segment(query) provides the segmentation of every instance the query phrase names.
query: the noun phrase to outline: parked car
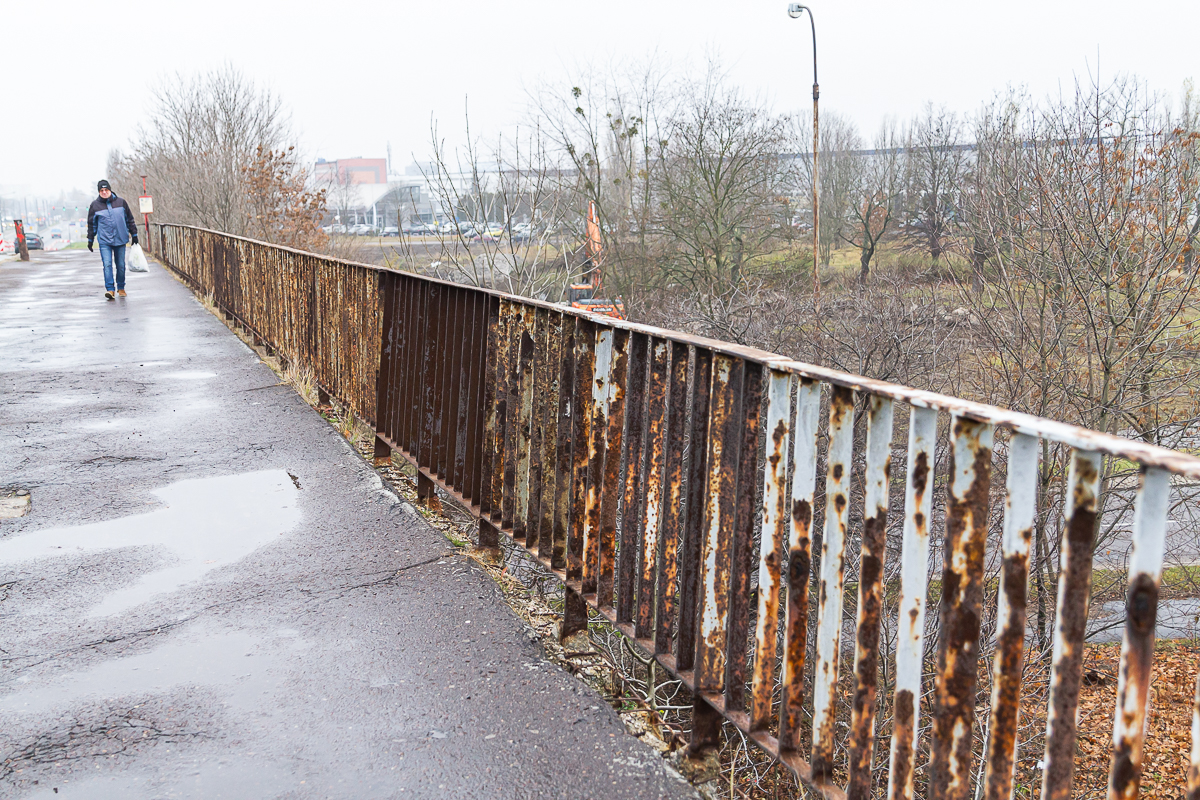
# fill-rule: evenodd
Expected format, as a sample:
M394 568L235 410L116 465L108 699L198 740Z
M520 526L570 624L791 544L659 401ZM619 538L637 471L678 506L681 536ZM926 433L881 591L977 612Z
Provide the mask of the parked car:
M481 240L485 242L498 242L505 234L505 230L503 226L498 224L489 224L489 225L478 228L472 238L476 240Z
M375 229L367 224L361 223L354 226L351 231L354 235L361 236L370 236L375 234Z
M382 235L385 237L395 237L399 235L399 229L395 226L385 226L382 231Z

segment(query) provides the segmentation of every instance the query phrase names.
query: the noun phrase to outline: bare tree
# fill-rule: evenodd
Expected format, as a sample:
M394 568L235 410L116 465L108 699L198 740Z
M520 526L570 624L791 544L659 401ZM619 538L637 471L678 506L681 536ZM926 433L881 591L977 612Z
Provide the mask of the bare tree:
M794 182L789 172L793 163L783 155L792 149L788 120L772 115L723 83L712 68L705 80L686 94L681 107L665 127L666 134L659 144L658 158L661 163L653 186L655 227L663 237L663 262L668 278L684 288L695 308L696 320L711 333L741 342L756 308L753 268L755 259L768 253L783 221L782 199Z
M431 202L436 214L446 218L434 233L434 257L425 256L426 268L452 280L499 289L510 293L558 300L573 274L566 254L570 249L570 240L563 240L564 216L575 213L563 199L557 166L551 159L545 138L538 128L517 131L510 138L499 137L493 151L485 156L478 142L471 138L469 116L466 120L466 145L449 154L435 124L431 130L434 156L425 177L432 193ZM410 268L419 268L417 248L406 236L403 242L404 256Z
M260 150L286 149L292 136L280 99L266 89L261 89L230 65L190 78L177 73L152 91L153 110L148 126L139 128L127 155L118 155L113 166L116 176L128 185L141 174L147 174L155 189L156 209L160 219L196 225L233 234L247 234L251 219L247 209L246 168L253 164Z
M866 165L862 153L863 141L853 121L834 112L827 112L821 115L820 190L820 262L828 266L834 248L844 240ZM811 155L796 160L798 176L804 185L811 185L812 166ZM803 127L811 131L811 121Z
M901 187L901 146L894 122L887 121L883 124L875 140L873 153L854 156L860 164L854 172L856 179L848 205L848 219L839 232L842 240L860 251L860 283L865 284L869 276L871 263L882 240L894 226Z
M913 247L923 249L936 264L947 249L958 222L959 193L968 162L967 152L962 141L962 124L954 113L929 104L922 116L913 121L907 133L905 166L906 200L903 233Z
M661 66L653 59L644 64L614 70L584 69L568 90L544 84L532 97L532 111L563 159L560 186L578 210L578 215L564 215L577 239L582 240L584 213L590 202L596 204L605 256L604 277L611 294L624 296L632 309L640 309L648 296L662 289L662 275L657 256L658 241L653 229L653 193L664 120L671 115L674 102L670 84Z

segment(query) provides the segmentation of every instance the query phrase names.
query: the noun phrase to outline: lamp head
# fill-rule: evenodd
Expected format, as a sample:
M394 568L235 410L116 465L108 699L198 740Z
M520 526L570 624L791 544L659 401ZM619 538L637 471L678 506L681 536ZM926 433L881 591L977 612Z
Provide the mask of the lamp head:
M790 3L788 7L788 16L793 19L801 17L806 8L805 6L799 3Z

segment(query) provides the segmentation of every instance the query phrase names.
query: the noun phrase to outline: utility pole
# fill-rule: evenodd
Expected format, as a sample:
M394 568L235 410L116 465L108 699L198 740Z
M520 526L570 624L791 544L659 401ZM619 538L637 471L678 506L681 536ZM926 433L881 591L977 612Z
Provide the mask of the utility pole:
M813 284L815 311L819 313L820 307L819 250L819 178L818 174L819 158L819 112L818 108L819 92L819 85L817 77L817 55L815 25L811 9L799 3L789 4L788 13L791 18L798 18L807 10L812 30L813 52L813 84L812 88L813 108L813 143L812 147L813 163L812 171L813 245Z

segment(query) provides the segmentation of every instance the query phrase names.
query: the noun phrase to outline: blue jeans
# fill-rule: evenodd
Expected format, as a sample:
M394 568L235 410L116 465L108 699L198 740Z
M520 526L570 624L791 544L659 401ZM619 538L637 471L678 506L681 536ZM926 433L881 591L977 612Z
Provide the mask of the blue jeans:
M124 290L125 286L125 260L126 246L122 245L113 246L100 243L99 246L103 267L106 291ZM114 288L113 264L115 255L116 266L116 283Z

